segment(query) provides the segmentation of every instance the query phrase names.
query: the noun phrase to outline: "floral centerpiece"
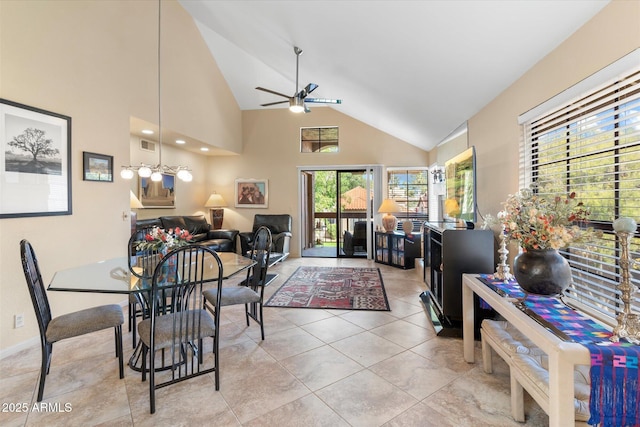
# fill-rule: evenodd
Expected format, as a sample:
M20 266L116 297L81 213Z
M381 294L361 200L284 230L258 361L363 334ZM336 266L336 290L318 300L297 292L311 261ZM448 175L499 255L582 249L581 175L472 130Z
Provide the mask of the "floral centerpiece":
M575 191L565 196L556 196L551 200L535 194L532 189L523 189L513 195L509 195L504 205L504 210L498 213L498 219L505 227L505 234L511 239L518 241L524 250L539 249L558 249L566 247L573 243L579 243L588 241L594 236L593 228L582 228L577 224L586 222L590 214L582 202L577 201Z
M135 242L137 250L149 250L160 251L163 249L171 250L188 244L192 238L192 237L188 230L181 229L178 227L166 231L163 229L155 226L150 232L146 233L143 240Z

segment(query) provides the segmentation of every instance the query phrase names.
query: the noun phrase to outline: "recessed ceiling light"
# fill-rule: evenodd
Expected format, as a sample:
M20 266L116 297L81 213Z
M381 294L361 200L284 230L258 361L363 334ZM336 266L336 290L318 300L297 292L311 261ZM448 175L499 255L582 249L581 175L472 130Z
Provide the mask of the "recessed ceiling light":
M177 145L178 144L184 144L187 142L184 140L179 139L175 141Z
M143 129L142 132L143 134L150 135L154 133L152 130L147 129Z
M209 148L205 147L202 147L200 150L204 152L209 151Z

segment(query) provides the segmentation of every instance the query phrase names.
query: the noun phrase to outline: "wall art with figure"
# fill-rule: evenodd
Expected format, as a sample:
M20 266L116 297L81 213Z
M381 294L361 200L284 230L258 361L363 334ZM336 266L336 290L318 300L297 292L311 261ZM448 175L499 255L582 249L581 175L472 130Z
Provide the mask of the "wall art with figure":
M268 180L264 179L236 179L235 184L235 207L245 208L268 208Z

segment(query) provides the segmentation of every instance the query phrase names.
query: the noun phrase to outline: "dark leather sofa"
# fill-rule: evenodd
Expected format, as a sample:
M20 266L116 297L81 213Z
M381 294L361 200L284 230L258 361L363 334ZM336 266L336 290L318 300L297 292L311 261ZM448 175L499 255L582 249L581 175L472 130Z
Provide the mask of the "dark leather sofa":
M142 219L137 221L136 226L137 231L146 228L150 228L156 226L165 230L179 228L188 230L193 237L192 242L204 245L218 252L236 252L236 244L239 232L238 230L211 230L210 225L204 216L199 216L166 216L150 219Z
M280 261L284 261L289 255L290 240L292 235L291 231L292 227L292 219L290 215L286 214L256 214L254 217L253 227L251 232L243 232L239 233L242 253L247 254L251 249L253 241L253 237L258 228L265 226L272 232L272 245L271 252L283 254Z

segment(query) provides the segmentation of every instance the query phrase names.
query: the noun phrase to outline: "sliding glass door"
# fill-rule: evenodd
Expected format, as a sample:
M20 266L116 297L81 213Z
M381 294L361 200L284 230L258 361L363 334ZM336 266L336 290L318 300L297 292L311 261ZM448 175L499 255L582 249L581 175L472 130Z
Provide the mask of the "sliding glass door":
M371 168L358 168L350 169L301 170L301 192L302 256L317 257L367 257L370 252L372 231L373 172Z
M367 224L373 224L367 220L367 206L371 207L372 194L367 189L367 182L369 177L366 170L355 170L353 171L337 171L338 206L336 227L337 231L337 256L356 257L366 257L369 245L367 237Z

